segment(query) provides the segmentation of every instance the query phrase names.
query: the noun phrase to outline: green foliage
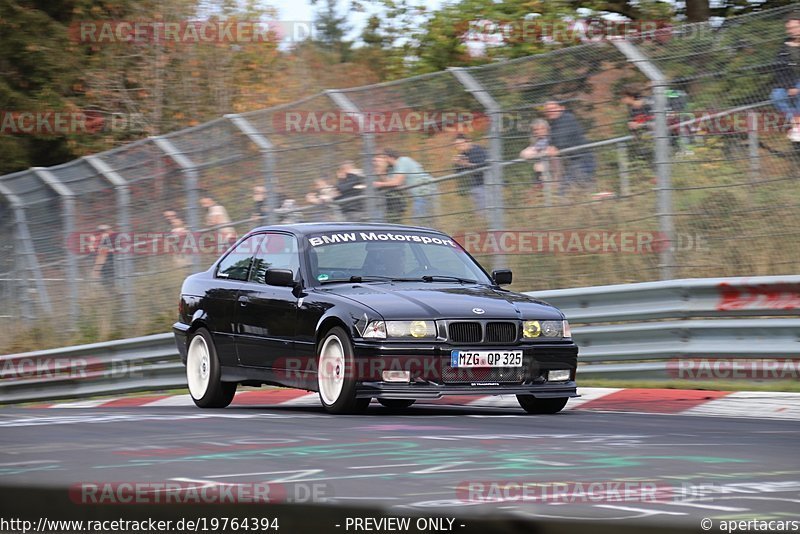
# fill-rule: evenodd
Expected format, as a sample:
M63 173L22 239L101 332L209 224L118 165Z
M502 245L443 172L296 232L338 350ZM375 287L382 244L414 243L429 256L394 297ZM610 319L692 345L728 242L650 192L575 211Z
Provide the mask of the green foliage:
M346 15L339 15L337 10L338 0L322 0L323 5L322 9L317 10L315 17L315 26L317 31L317 35L314 41L317 45L326 50L337 54L341 63L348 61L350 57L352 43L345 38L351 28L347 22L348 19ZM319 0L311 0L312 5L316 5Z
M258 1L210 3L202 0L171 0L167 2L152 0L75 0L71 2L35 2L23 0L10 0L0 4L0 110L15 112L56 112L85 113L98 118L99 126L69 133L0 135L0 174L33 166L50 166L134 140L198 124L224 113L242 111L241 106L266 107L275 102L275 93L292 94L283 83L275 83L272 74L282 68L276 42L238 43L221 42L179 43L150 40L133 43L80 41L78 28L81 22L139 21L264 20L275 12L259 6ZM112 127L112 120L122 118L128 128Z
M61 111L73 111L80 102L76 89L80 79L80 64L75 54L75 47L67 45L67 29L64 23L54 18L46 11L35 9L23 2L11 0L0 3L0 71L4 74L0 79L0 110L11 112L40 110ZM50 165L71 155L68 138L56 139L44 136L13 137L3 134L0 138L0 174L26 167L33 160L39 165ZM49 7L49 12L60 18L64 16L63 9L57 9L61 3L57 2Z

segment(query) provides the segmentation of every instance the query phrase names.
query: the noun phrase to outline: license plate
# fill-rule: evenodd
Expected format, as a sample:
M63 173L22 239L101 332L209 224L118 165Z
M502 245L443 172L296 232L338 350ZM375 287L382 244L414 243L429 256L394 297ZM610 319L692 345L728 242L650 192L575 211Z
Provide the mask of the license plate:
M473 350L453 350L451 353L451 367L456 368L502 367L522 367L523 351L495 351Z

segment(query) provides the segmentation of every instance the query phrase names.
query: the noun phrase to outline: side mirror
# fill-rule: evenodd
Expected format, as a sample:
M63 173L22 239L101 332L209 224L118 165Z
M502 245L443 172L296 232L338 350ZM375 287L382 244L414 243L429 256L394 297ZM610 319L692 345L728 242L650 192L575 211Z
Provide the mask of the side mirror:
M512 283L512 271L507 269L501 269L499 270L493 270L491 277L495 284L500 285L508 285Z
M286 287L295 287L294 275L293 271L289 269L267 269L265 277L265 283L268 285Z

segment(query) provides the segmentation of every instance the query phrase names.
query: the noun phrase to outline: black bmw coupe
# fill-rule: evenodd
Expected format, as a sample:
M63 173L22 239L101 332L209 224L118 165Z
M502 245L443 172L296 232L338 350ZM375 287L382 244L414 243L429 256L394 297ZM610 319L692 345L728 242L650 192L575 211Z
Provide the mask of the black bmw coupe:
M238 384L249 386L274 385L317 391L324 409L332 413L354 413L365 409L372 398L388 408L408 407L417 399L432 399L447 395L515 395L528 413L547 414L559 412L576 393L575 377L578 349L571 337L569 324L560 310L535 298L503 289L513 278L510 270L496 270L489 275L453 238L433 229L384 224L318 223L256 228L243 237L206 271L188 277L182 285L178 320L173 327L177 345L186 368L189 391L197 407L221 408L231 403Z

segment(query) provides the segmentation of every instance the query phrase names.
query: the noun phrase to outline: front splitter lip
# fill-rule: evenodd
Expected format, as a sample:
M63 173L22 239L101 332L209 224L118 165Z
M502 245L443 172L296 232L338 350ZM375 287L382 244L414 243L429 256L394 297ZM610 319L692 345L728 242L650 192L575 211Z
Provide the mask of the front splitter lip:
M468 396L521 395L532 395L537 398L553 398L578 397L577 384L573 381L546 384L514 384L494 386L472 386L468 384L449 384L445 385L429 384L397 384L382 382L360 382L356 389L356 397L361 398L411 399L436 399L451 395Z

